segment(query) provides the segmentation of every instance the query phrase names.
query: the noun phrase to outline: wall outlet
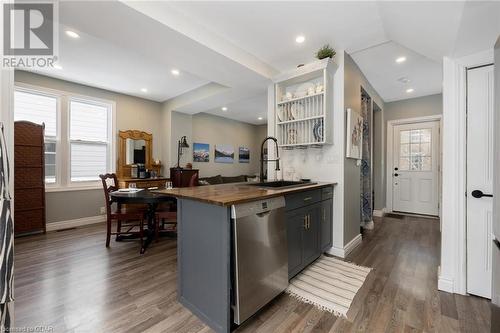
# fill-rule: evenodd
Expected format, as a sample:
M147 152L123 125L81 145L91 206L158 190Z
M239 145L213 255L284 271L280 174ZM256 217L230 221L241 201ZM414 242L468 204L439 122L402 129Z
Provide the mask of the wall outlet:
M104 207L100 207L100 214L106 214L106 208Z

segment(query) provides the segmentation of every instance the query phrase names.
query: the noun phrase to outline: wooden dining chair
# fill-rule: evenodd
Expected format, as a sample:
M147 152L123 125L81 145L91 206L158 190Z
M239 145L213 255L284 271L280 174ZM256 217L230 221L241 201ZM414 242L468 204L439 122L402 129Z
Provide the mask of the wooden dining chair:
M145 216L145 210L141 207L128 207L122 207L118 204L112 202L110 195L111 192L118 190L117 174L109 174L99 175L102 182L105 198L105 203L107 219L106 247L109 247L111 235L116 235L117 237L121 235L138 235L140 239L142 248L143 243ZM116 221L117 225L116 232L112 232L112 221ZM123 227L125 230L121 231Z
M176 232L177 220L176 203L174 198L173 201L162 205L155 213L155 224L156 222L155 229L155 240L158 240L160 229L165 230L165 226L170 225L173 229L165 231L170 231ZM161 224L161 229L160 227Z

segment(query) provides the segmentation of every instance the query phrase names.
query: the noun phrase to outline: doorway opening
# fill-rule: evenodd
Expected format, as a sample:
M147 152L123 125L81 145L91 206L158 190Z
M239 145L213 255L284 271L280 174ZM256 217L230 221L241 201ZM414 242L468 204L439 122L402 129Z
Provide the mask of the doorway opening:
M428 216L439 216L440 180L441 149L440 144L440 128L441 116L426 117L398 120L388 122L387 135L387 164L386 179L387 207L390 212L414 214Z

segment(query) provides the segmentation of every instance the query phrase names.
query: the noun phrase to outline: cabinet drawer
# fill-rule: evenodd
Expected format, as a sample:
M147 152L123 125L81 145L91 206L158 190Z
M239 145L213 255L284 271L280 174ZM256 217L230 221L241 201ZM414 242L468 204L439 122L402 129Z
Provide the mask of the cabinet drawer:
M333 187L331 186L323 188L322 189L322 200L326 200L334 198L333 197Z
M286 210L291 210L318 202L321 200L321 189L311 190L297 193L288 195L285 197L286 203Z

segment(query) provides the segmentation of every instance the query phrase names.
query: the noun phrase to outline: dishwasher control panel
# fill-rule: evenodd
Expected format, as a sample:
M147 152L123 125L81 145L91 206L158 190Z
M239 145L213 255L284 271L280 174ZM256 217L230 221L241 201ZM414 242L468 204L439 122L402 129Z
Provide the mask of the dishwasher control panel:
M263 200L259 200L255 201L231 206L231 218L234 219L243 217L251 215L263 213L268 211L280 208L285 207L285 200L283 196L279 197L276 197Z

